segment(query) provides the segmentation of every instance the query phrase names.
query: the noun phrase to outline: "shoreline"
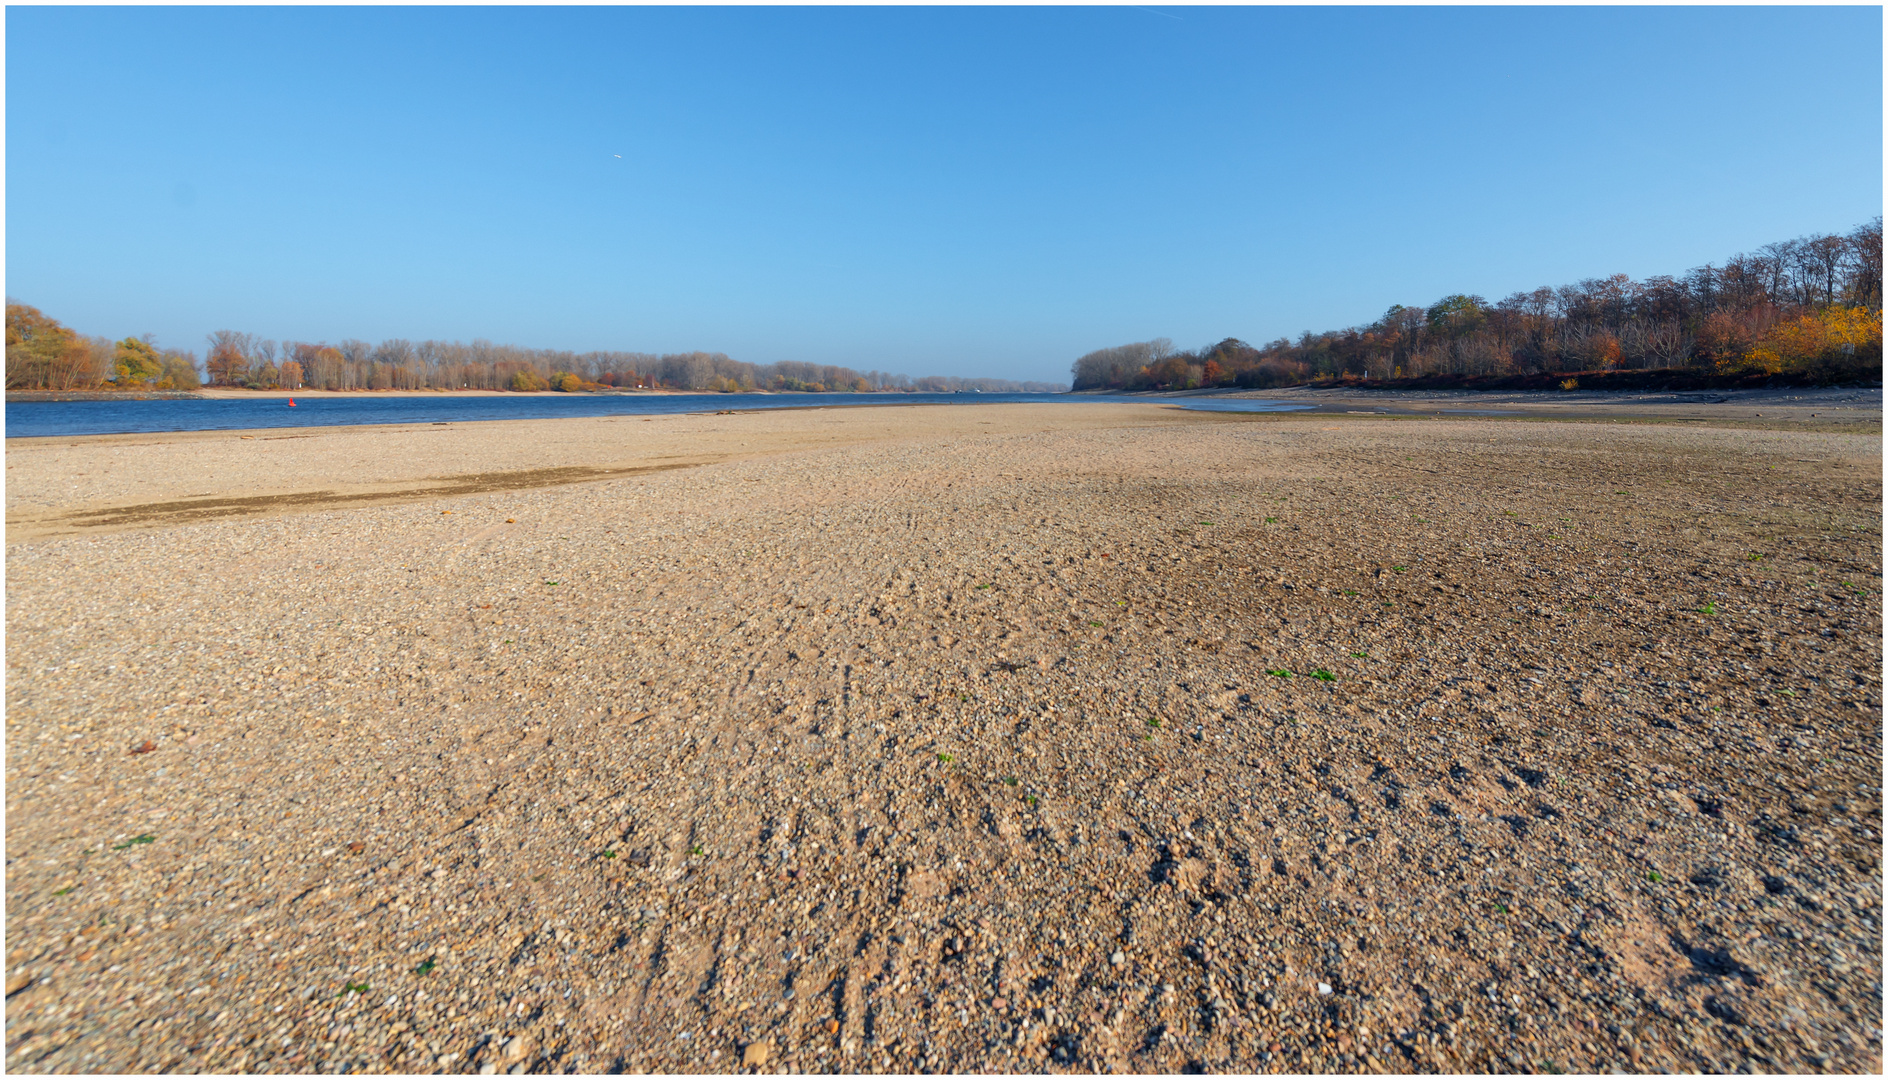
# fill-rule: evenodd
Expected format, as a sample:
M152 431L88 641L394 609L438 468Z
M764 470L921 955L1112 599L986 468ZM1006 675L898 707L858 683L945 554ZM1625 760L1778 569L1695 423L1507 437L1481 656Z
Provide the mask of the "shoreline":
M1068 430L1213 422L1213 414L1185 412L1159 403L1092 403L1102 407L1067 411L1060 402L969 405L949 409L927 402L599 416L23 437L7 439L6 523L8 543L180 524L213 518L244 518L432 500L453 494L552 487L669 469L926 438L961 427L990 436L1017 435L1046 428Z
M1600 392L1592 395L1522 392L1490 396L1492 392L1387 391L1364 399L1343 390L1295 389L1267 391L1202 391L1125 394L1115 401L1087 395L1057 395L1050 401L1015 402L867 400L786 404L764 408L711 407L715 396L657 392L663 396L708 396L700 408L670 412L540 417L496 417L413 420L291 427L211 428L170 431L5 436L9 447L51 442L136 439L142 442L221 436L279 437L286 432L328 432L521 423L580 423L586 421L930 407L1062 407L1070 405L1155 406L1201 418L1235 420L1261 417L1311 419L1349 418L1653 423L1671 423L1865 434L1879 433L1884 419L1881 390L1790 392L1744 391L1701 398L1688 395ZM1186 408L1189 401L1257 400L1309 406L1292 410L1252 411ZM292 395L270 392L277 399Z

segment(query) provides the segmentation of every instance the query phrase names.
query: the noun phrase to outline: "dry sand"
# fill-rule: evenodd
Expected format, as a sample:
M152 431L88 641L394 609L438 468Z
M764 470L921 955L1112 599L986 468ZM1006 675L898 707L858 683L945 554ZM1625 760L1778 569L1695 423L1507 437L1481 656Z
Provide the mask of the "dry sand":
M1881 417L1855 434L1708 426L1188 414L1157 406L1056 405L842 410L8 442L7 1067L20 1071L1509 1071L1881 1069Z
M1159 395L1172 398L1262 398L1311 406L1321 411L1346 414L1385 412L1443 417L1479 415L1534 419L1628 419L1840 432L1879 430L1883 406L1881 387L1774 388L1718 391L1574 391L1570 392L1386 390L1361 391L1349 388L1304 386L1273 390L1197 391Z

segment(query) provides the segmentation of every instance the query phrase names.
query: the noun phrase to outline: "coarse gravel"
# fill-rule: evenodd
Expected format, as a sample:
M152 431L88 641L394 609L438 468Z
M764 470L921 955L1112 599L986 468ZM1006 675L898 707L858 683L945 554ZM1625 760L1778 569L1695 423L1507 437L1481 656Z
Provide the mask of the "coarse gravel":
M1088 1072L1881 1071L1881 437L1630 424L1213 415L1098 405L800 412L600 428L573 421L463 425L448 436L486 472L684 460L689 467L435 496L420 482L457 472L385 431L279 444L264 468L240 436L8 446L9 511L33 516L7 544L7 1068L23 1072ZM406 493L371 505L256 504L230 516L87 531L69 514L139 500L294 493L352 462L368 482ZM114 478L60 499L67 476L108 459Z

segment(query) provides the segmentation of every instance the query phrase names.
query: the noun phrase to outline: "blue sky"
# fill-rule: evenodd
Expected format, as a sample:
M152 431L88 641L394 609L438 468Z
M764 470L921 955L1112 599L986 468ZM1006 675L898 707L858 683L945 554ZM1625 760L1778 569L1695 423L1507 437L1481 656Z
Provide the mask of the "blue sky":
M473 338L564 349L719 350L748 361L805 360L900 372L1063 380L1079 353L1164 334L1186 348L1234 335L1253 341L1368 322L1393 303L1424 304L1458 290L1490 296L1611 273L1668 273L1806 232L1845 230L1882 212L1882 17L1880 8L823 8L195 8L8 8L6 291L81 330L201 350L204 334L225 327L286 339Z

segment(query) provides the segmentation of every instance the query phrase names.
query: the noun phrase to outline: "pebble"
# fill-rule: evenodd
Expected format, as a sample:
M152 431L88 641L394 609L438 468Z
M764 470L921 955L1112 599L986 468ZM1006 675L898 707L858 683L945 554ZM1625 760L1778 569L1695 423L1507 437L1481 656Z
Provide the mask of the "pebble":
M690 1071L708 1044L772 1068L1180 1071L1197 1058L1204 1001L1228 1072L1322 1061L1273 1047L1364 1023L1398 1046L1384 1060L1452 1070L1590 1069L1638 1050L1644 1071L1733 1068L1879 1070L1878 1042L1837 1040L1872 1003L1878 880L1857 858L1879 846L1879 740L1878 603L1828 586L1831 566L1860 583L1879 570L1877 437L1654 426L1326 419L1178 420L1151 406L1019 409L855 410L677 420L672 444L629 444L625 424L493 425L495 467L712 447L716 425L873 436L748 460L581 484L391 504L8 542L8 845L8 937L10 1067L25 1071L467 1070L458 1048L492 1035L483 1069ZM395 433L335 432L295 443L315 478L327 444L380 447L363 473L454 468ZM218 476L212 441L158 442L122 464L158 485L186 449ZM1816 574L1779 554L1808 541L1774 523L1848 516L1867 528L1815 532ZM1572 517L1566 540L1515 541L1503 510ZM1422 984L1436 1015L1380 1013L1386 993ZM1329 1019L1331 984L1295 996L1310 970L1342 970L1347 991ZM227 568L274 551L267 587ZM160 1001L170 1023L131 1030ZM1730 617L1698 614L1702 587ZM54 451L9 447L10 466ZM1389 467L1409 455L1441 472Z

